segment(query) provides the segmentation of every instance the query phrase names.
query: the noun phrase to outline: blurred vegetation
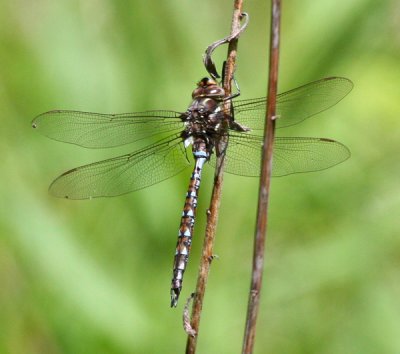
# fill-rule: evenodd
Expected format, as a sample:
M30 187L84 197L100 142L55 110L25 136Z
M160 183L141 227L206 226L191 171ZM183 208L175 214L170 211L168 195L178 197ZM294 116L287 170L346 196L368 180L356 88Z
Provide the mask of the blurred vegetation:
M0 14L0 146L2 152L0 194L0 353L182 353L186 342L181 323L183 300L177 309L169 309L169 289L172 263L179 220L190 171L157 185L122 197L77 202L52 198L45 190L54 177L69 168L129 151L130 147L91 151L45 139L31 129L30 122L36 114L55 108L103 112L125 112L152 109L186 110L194 83L205 74L200 57L207 45L229 33L232 1L135 1L125 2L105 0L77 1L3 1ZM266 268L255 353L400 353L400 284L399 280L400 252L400 159L400 6L398 0L304 1L284 2L279 86L281 92L326 76L344 76L353 80L356 88L343 102L326 112L286 131L284 135L329 137L345 143L352 150L352 158L337 167L317 173L273 179ZM198 353L238 353L241 347L249 281L258 180L226 175L215 251L220 257L212 266L201 326ZM269 18L269 2L247 1L244 8L250 13L250 25L240 40L237 74L243 98L262 97L266 91ZM195 239L181 300L193 291L212 180L212 168L208 168L202 183ZM226 48L217 50L216 62L222 62Z

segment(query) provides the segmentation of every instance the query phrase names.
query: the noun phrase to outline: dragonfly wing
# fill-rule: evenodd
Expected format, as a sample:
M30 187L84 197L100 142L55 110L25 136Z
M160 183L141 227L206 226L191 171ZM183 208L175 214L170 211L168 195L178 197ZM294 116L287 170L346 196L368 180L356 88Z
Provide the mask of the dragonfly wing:
M32 127L36 129L42 134L52 139L77 145L89 148L101 148L112 147L126 144L158 134L182 130L183 124L180 118L180 113L172 111L152 111L131 113L115 114L105 114L64 110L54 110L42 114L36 117L32 122Z
M350 152L346 146L334 140L323 138L293 137L275 137L272 176L283 176L296 173L310 172L322 170L329 168L344 161L350 157ZM260 175L261 150L262 146L262 137L248 134L233 133L230 138L225 161L225 171L232 174L255 177ZM215 156L211 162L215 167Z
M228 146L226 151L224 171L232 174L250 177L255 177L260 175L260 165L261 157L262 137L257 136L246 133L232 133L229 136ZM214 168L216 165L216 155L212 154L210 161L210 163Z
M107 197L119 195L144 188L162 181L176 175L188 166L189 162L185 155L182 139L178 136L174 136L163 140L156 144L133 153L78 167L66 172L61 175L50 185L49 190L51 194L57 197L73 199L85 199L97 197Z
M335 105L347 95L353 89L353 83L348 79L341 77L329 77L313 82L307 84L289 91L282 93L277 96L277 106L276 111L277 115L276 128L282 128L297 124ZM266 105L267 97L255 99L244 100L233 102L236 121L254 130L263 129L264 125Z
M351 155L349 149L344 145L334 140L325 138L295 137L277 137L274 145L273 166L273 176L283 176L295 173L300 173L318 171L332 167L348 159Z

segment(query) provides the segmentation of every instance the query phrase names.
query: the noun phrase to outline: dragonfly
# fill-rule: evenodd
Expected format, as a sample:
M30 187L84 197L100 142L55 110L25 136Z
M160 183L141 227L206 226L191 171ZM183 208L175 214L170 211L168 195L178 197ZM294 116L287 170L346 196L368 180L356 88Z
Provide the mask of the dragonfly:
M43 135L55 140L78 145L87 148L108 148L136 142L140 140L151 138L155 141L130 153L74 168L62 174L51 183L49 191L53 196L71 199L85 199L116 196L145 188L165 180L192 166L192 171L181 218L174 259L170 294L172 307L176 307L182 288L184 273L187 267L192 242L201 177L204 165L208 162L215 167L216 161L216 145L223 136L228 140L224 172L244 176L259 176L263 137L256 132L263 129L267 97L238 100L226 97L224 89L212 78L203 78L197 84L192 94L192 100L186 112L163 110L116 114L106 114L64 110L53 110L39 115L32 122L32 127ZM276 137L274 142L273 177L327 169L344 161L350 157L350 151L346 146L332 139L309 137ZM285 128L299 123L337 104L353 89L353 83L344 77L327 77L277 95L276 128ZM231 110L227 114L223 107L226 100L230 100Z

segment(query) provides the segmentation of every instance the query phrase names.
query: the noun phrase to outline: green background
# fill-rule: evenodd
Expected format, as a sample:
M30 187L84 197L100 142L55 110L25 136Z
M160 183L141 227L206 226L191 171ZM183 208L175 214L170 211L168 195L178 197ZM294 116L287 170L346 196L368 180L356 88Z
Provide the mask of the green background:
M180 322L184 300L194 288L212 182L212 169L207 166L201 189L195 239L178 309L169 308L169 291L172 263L181 211L190 174L190 170L158 185L120 197L81 201L62 200L48 196L47 187L59 173L79 165L133 151L133 147L91 151L45 138L31 129L30 122L38 114L54 108L102 112L124 112L157 109L186 110L195 82L205 75L201 58L207 45L229 33L233 1L120 1L102 0L80 1L2 1L0 16L0 147L1 151L0 198L0 353L183 353L186 339ZM339 105L299 125L278 132L283 135L328 137L343 142L352 150L351 160L326 171L273 179L267 254L255 353L400 353L400 237L400 6L398 1L349 0L284 1L279 87L281 92L329 75L346 76L355 82L355 89ZM257 179L226 175L215 249L220 258L213 263L205 300L197 353L240 353L247 303L258 184ZM261 97L266 92L269 21L269 1L245 1L245 8L252 20L240 40L236 75L244 98ZM220 65L227 50L219 49L214 60Z

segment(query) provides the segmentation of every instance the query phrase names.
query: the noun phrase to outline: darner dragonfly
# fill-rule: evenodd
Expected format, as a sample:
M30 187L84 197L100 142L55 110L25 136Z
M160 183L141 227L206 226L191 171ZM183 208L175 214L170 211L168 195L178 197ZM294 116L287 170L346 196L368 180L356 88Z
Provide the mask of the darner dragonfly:
M213 79L203 78L192 93L192 102L185 113L164 110L119 114L104 114L62 110L49 111L33 119L32 126L47 137L89 148L107 148L135 142L149 137L160 136L156 143L128 154L75 168L64 173L52 182L49 189L53 196L71 199L82 199L115 196L144 188L174 176L191 164L190 155L186 154L186 149L191 145L194 167L186 197L178 235L171 288L171 306L176 306L182 287L183 275L186 268L191 246L202 168L207 161L215 165L214 147L222 135L227 136L229 141L226 157L225 172L245 176L259 176L260 168L262 137L249 131L262 129L265 114L266 98L234 101L231 114L224 113L222 106L225 99L225 91ZM278 176L326 169L347 159L350 155L349 150L339 142L325 138L297 137L276 137L274 148L273 175ZM277 128L284 128L298 123L333 106L348 94L354 86L349 79L338 77L331 77L310 83L279 95L277 99ZM225 120L227 125L221 124Z

